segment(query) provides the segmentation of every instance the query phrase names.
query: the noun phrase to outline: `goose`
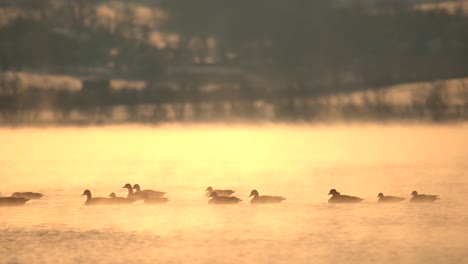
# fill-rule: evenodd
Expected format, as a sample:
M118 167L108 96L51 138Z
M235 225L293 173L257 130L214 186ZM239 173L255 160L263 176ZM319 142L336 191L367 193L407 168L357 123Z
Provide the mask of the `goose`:
M146 204L163 204L168 202L169 200L169 198L163 197L149 197L145 196L143 203Z
M85 205L95 205L106 204L110 204L110 198L98 197L93 198L90 190L85 190L82 195L82 196L85 195L87 196L87 201L86 199Z
M144 194L142 192L134 193L133 190L133 186L132 188L131 184L127 183L121 188L125 188L129 191L128 192L127 198L138 200L144 200Z
M331 189L328 195L332 195L332 197L327 201L330 203L358 203L364 200L364 199L358 197L345 195L342 195L334 189Z
M384 196L384 194L383 193L379 193L377 197L379 198L378 202L385 203L397 203L402 201L406 199L405 198L393 196Z
M91 193L90 190L85 190L82 195L86 195L87 197L87 201L86 199L85 205L109 205L124 204L128 204L128 201L122 201L116 198L112 198L98 197L93 198Z
M20 197L21 198L13 197L0 197L0 206L21 206L25 204L25 202L29 201L29 199Z
M236 197L226 196L218 196L216 192L212 192L209 197L213 197L209 200L208 204L236 204L242 201L242 200Z
M166 192L151 190L147 189L148 190L141 190L139 184L134 184L133 189L137 190L134 192L137 193L143 193L146 197L153 198L165 196Z
M113 201L114 203L129 204L133 203L137 200L134 199L122 197L116 197L115 193L113 191L109 196Z
M20 198L24 198L32 200L33 199L39 199L44 196L44 195L40 193L30 192L14 192L11 196L11 197Z
M236 192L233 190L215 190L214 190L211 186L207 187L205 191L207 192L206 195L206 196L210 196L212 192L217 192L215 193L219 196L231 196L231 195Z
M411 195L413 196L410 200L410 202L418 202L422 203L427 202L432 202L438 199L439 199L438 195L434 195L418 194L418 192L417 191L413 191Z
M260 196L257 190L252 190L249 196L249 197L254 196L251 201L251 204L258 203L280 203L284 200L286 199L286 198L279 196L270 196L264 195Z

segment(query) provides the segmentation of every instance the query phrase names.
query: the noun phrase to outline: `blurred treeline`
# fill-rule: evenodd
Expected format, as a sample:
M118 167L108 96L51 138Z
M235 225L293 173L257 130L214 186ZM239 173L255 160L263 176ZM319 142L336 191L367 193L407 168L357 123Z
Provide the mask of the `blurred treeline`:
M378 86L404 82L453 78L466 75L468 63L468 18L461 8L452 13L442 9L421 11L408 0L377 1L380 5L368 6L357 1L350 1L354 4L337 9L331 0L294 0L290 1L276 0L239 1L219 0L202 0L194 1L172 0L164 2L171 18L166 23L168 29L183 34L182 51L187 53L175 57L180 64L195 56L201 59L212 59L217 62L242 64L250 70L258 71L285 82L316 82L323 88L338 90L354 85ZM210 42L213 38L215 43L212 47ZM316 85L310 89L317 89Z
M275 119L312 120L323 108L323 96L367 90L378 95L382 87L401 83L442 80L466 77L468 70L468 16L461 6L451 11L441 8L423 10L408 0L375 0L371 6L365 1L353 1L343 6L332 0L142 0L138 1L35 0L1 1L0 6L0 69L3 73L20 72L35 72L73 76L83 82L77 90L40 89L41 84L25 84L20 79L0 77L0 118L2 122L34 122L40 110L56 111L64 123L74 111L92 121L97 115L111 117L118 107L124 107L129 120L136 120L151 108L148 122L165 121L170 116L177 120L223 119L226 115L243 118L261 116ZM111 79L144 80L145 88L136 90L126 89L114 90L109 84ZM413 99L428 103L424 107L433 114L434 100L438 102L447 97L441 89L432 89L427 97ZM388 115L419 117L410 110L385 110ZM441 102L445 105L432 120L444 120L445 110L453 112L448 103ZM466 119L468 102L458 106L456 117Z

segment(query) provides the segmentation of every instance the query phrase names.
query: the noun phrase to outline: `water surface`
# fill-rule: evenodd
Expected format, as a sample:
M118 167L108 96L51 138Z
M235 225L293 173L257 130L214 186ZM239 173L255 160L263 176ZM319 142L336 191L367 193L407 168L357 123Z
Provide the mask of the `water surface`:
M0 256L5 263L243 263L468 263L468 191L468 127L464 125L438 126L410 125L289 126L267 125L259 127L188 126L158 127L121 126L86 128L41 128L0 129L0 192L4 197L15 191L39 191L46 195L43 199L29 202L23 207L0 208ZM80 196L84 189L90 189L95 196L106 196L112 191L123 197L127 193L121 187L126 183L138 183L144 188L167 191L171 201L165 205L83 206L85 197ZM413 204L406 202L384 206L376 203L378 193L408 197L412 190L441 195L442 199L432 204ZM203 191L209 185L218 188L233 188L244 203L235 206L209 205ZM353 205L329 205L327 194L330 188L365 198L364 203ZM281 205L249 205L248 193L255 188L262 194L283 195L288 199Z

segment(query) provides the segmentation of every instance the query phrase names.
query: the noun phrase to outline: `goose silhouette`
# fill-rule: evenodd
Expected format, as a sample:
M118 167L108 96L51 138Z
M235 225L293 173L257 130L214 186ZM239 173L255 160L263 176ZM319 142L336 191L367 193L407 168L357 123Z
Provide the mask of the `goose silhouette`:
M165 192L152 190L148 189L144 190L141 190L139 184L134 184L133 189L137 190L134 192L137 193L143 193L141 194L145 197L152 198L161 197L165 195L167 193Z
M169 198L165 197L149 197L145 196L143 203L146 204L163 204L168 202L169 200Z
M212 192L217 192L215 193L219 196L231 196L231 195L236 192L233 190L224 190L214 189L211 186L207 187L205 191L206 191L206 196L210 196Z
M131 202L128 201L133 199L126 199L125 201L124 201L120 199L116 198L95 197L93 198L90 190L85 190L82 195L86 195L87 197L87 201L86 199L85 205L112 205L127 204L131 203ZM131 201L133 202L135 200Z
M377 197L379 198L378 202L383 203L397 203L402 201L406 199L405 198L394 196L386 196L382 193L379 193Z
M145 197L143 193L142 192L138 192L138 193L133 192L133 186L132 188L131 184L127 183L121 188L126 188L128 191L127 198L133 199L136 200L144 200Z
M118 203L123 204L130 204L135 202L136 200L134 199L122 197L117 197L113 191L112 193L110 193L109 197L113 200L114 204Z
M212 192L209 197L213 197L209 200L208 204L236 204L242 201L242 200L236 197L230 196L218 196L216 192Z
M280 203L284 200L286 199L286 198L279 196L272 196L262 195L260 196L257 190L252 190L249 196L249 197L253 196L253 197L250 203L253 204L257 204L276 203Z
M422 194L418 194L418 192L417 191L413 191L411 195L413 196L410 200L410 202L427 203L437 201L435 200L440 199L438 196L439 195L432 195Z
M331 189L328 195L332 195L332 197L327 201L330 203L358 203L364 200L364 199L358 197L346 195L342 195L334 189Z
M30 199L19 197L21 198L13 197L0 197L0 206L21 206L25 204Z
M24 198L32 200L33 199L39 199L44 196L43 194L34 192L14 192L11 196L11 197L20 198Z

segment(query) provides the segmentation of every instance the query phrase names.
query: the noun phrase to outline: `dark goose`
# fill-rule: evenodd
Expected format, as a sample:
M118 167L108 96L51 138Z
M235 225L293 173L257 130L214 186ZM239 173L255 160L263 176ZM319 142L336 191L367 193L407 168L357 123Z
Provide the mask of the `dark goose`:
M25 198L7 197L0 197L0 206L21 206L25 204L25 202L29 201L30 200Z
M209 200L208 204L236 204L242 201L242 200L236 197L226 196L218 196L216 192L212 192L209 197L213 197Z
M207 187L205 191L206 191L206 196L210 196L212 192L217 192L215 193L219 196L231 196L231 195L236 192L233 190L222 190L214 189L211 186Z
M121 188L125 188L129 191L128 192L127 198L137 200L144 200L145 197L143 193L142 192L134 193L133 190L133 186L132 188L131 184L127 183Z
M168 202L169 200L169 198L163 197L146 197L145 196L143 204L163 204Z
M85 190L82 195L86 195L87 197L87 201L86 199L85 205L111 205L126 204L130 203L127 201L132 199L129 199L124 201L114 198L97 197L93 198L91 193L90 190Z
M439 195L434 195L418 194L418 192L417 191L413 191L411 195L413 196L410 200L410 202L414 202L425 203L433 202L440 198L437 196Z
M146 197L151 198L155 198L164 196L166 193L166 192L151 190L147 189L145 190L141 190L139 184L134 184L133 189L137 190L134 192L137 193L141 193Z
M287 198L285 198L281 196L272 196L262 195L260 196L257 190L252 190L250 195L249 196L249 197L254 196L251 201L251 204L257 204L276 203L280 203Z
M136 200L134 199L122 197L116 197L115 193L113 192L108 196L115 201L112 202L123 204L130 204L135 202Z
M397 203L402 201L406 199L405 198L394 196L384 196L384 194L383 193L379 193L377 197L379 198L378 202L385 203Z
M30 192L14 192L11 196L16 198L20 198L33 199L39 199L44 196L44 195L40 193Z
M364 200L364 199L358 197L346 195L342 195L334 189L331 189L328 195L332 195L332 197L327 201L330 203L358 203Z

